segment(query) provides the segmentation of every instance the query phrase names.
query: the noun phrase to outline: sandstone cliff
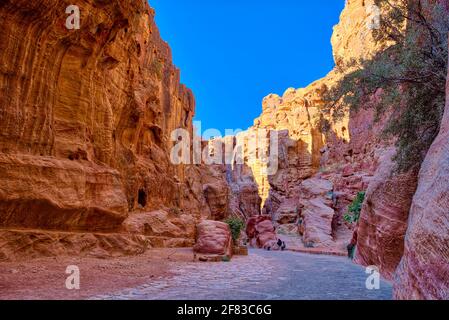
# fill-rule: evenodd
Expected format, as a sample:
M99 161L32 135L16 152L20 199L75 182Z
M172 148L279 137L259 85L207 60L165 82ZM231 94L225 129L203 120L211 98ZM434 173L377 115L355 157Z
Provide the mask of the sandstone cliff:
M82 0L77 2L81 13L81 29L69 30L65 27L67 2L63 1L45 0L31 1L1 1L0 8L0 61L0 175L1 179L0 190L0 258L23 252L45 250L45 243L59 242L59 251L78 246L73 242L86 242L90 236L87 248L107 248L100 241L115 234L120 241L134 243L133 253L153 244L164 244L165 239L177 238L180 245L193 243L193 226L207 206L200 186L194 186L188 176L196 174L184 166L173 166L170 162L170 132L178 127L191 131L195 104L192 92L179 83L180 71L172 65L170 48L160 37L154 21L154 12L145 1L135 0L96 2ZM137 242L130 234L129 239L123 240L127 232L121 225L128 218L139 220L133 215L147 216L144 220L152 221L156 219L165 230L155 232L147 230ZM116 251L126 251L126 245L117 242ZM165 210L165 214L152 214L153 210ZM77 234L63 233L72 231L82 232Z
M392 280L395 272L403 253L404 247L404 241L411 202L411 200L416 189L416 184L417 178L414 172L392 175L395 163L391 160L395 153L395 148L389 148L384 151L380 159L380 164L374 176L373 181L369 184L366 195L366 200L362 207L362 211L358 227L358 236L357 249L355 257L355 262L365 266L374 265L379 267L380 271L385 278Z
M449 80L446 87L447 96L445 112L440 132L428 153L419 173L418 188L413 198L405 243L405 251L396 274L394 293L396 299L449 299Z

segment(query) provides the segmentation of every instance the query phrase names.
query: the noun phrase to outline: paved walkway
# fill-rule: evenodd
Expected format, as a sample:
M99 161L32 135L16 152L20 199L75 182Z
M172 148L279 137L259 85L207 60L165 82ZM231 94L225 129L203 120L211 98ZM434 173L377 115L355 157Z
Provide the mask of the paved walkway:
M312 255L290 252L270 252L259 250L251 250L249 257L235 257L231 262L215 263L187 263L179 265L173 265L174 276L156 280L149 284L108 295L98 296L93 299L121 299L192 300L216 299L233 300L313 300L333 299L344 300L368 299L383 300L392 298L392 288L390 284L382 281L380 290L366 290L365 283L367 276L364 268L353 264L348 259L341 257Z

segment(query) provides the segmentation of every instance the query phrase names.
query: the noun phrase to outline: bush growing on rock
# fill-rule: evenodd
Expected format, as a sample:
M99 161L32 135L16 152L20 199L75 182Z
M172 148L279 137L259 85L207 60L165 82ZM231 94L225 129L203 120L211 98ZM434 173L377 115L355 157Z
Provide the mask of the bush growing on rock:
M225 221L229 226L231 230L232 238L234 242L234 244L236 244L240 236L241 232L244 228L245 226L245 222L242 220L241 219L232 217L233 218L230 218Z
M378 43L389 43L388 47L370 59L359 61L353 60L343 65L338 65L338 70L344 75L338 83L326 93L327 111L336 118L343 116L348 108L355 111L362 107L373 106L379 119L389 118L383 135L386 140L393 138L396 142L397 152L395 159L398 171L403 172L419 168L427 152L439 131L445 103L445 90L448 55L447 34L449 30L449 20L441 4L436 4L431 7L422 5L421 1L398 0L394 1L376 0L375 2L384 12L379 30L373 30L374 37ZM342 72L351 69L350 73Z
M366 192L359 192L354 200L350 205L348 208L348 212L344 217L345 221L349 223L355 223L359 220L362 207L363 203L365 199Z

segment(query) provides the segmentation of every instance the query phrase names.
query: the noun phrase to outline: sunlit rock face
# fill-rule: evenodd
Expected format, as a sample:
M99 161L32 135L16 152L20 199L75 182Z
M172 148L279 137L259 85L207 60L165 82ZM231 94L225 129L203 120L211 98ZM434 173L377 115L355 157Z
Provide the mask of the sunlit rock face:
M341 15L339 24L335 25L331 41L333 48L334 59L337 66L343 66L352 60L369 59L388 45L388 43L382 43L376 42L373 36L373 30L382 17L382 13L375 5L375 0L347 0L345 7ZM393 4L397 1L393 0L390 2Z
M0 5L0 24L2 31L0 37L0 86L2 91L0 95L0 227L65 231L120 232L123 220L136 212L147 212L163 208L198 218L203 207L202 190L191 190L196 186L188 183L189 177L185 166L173 166L170 161L171 131L181 127L191 132L195 105L193 93L179 83L180 73L172 64L170 48L160 37L154 21L154 12L145 1L77 1L81 14L80 30L68 30L65 26L67 1L52 0L24 1L3 1Z
M321 96L323 88L320 81L305 89L288 89L282 97L271 95L265 98L263 102L263 111L260 117L256 119L251 130L266 130L276 132L278 139L278 168L273 174L256 178L259 183L260 192L268 213L273 213L280 204L279 199L289 196L293 188L303 180L310 177L318 170L320 163L320 150L324 147L325 138L318 128L320 116L319 108L323 103ZM257 176L258 168L250 165Z

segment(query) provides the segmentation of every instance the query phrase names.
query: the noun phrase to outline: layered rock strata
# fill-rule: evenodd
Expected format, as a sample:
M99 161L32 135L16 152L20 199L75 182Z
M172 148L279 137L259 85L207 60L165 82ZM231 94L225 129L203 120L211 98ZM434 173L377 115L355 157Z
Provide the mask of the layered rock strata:
M179 70L172 65L170 48L160 37L154 21L154 12L145 1L134 0L98 2L82 0L77 2L81 16L80 29L70 30L65 27L67 1L42 0L34 1L2 1L0 5L0 24L2 31L0 38L0 178L0 212L1 256L8 258L17 246L25 255L34 250L47 254L58 253L59 249L45 251L38 243L53 242L49 239L68 239L67 243L76 242L82 236L62 233L75 231L85 233L91 247L104 247L99 233L107 233L109 238L118 233L127 234L121 225L130 216L132 220L147 219L154 221L151 211L164 209L168 212L160 222L168 228L151 233L151 237L174 238L181 237L180 243L193 242L193 232L180 232L174 225L186 230L192 229L202 213L207 216L207 203L202 188L189 183L191 175L197 181L195 170L187 170L186 166L173 166L169 158L172 142L169 136L173 129L182 128L192 133L192 120L195 104L192 92L181 84ZM145 246L161 243L149 238ZM144 247L134 240L137 252ZM132 229L143 236L148 233Z

